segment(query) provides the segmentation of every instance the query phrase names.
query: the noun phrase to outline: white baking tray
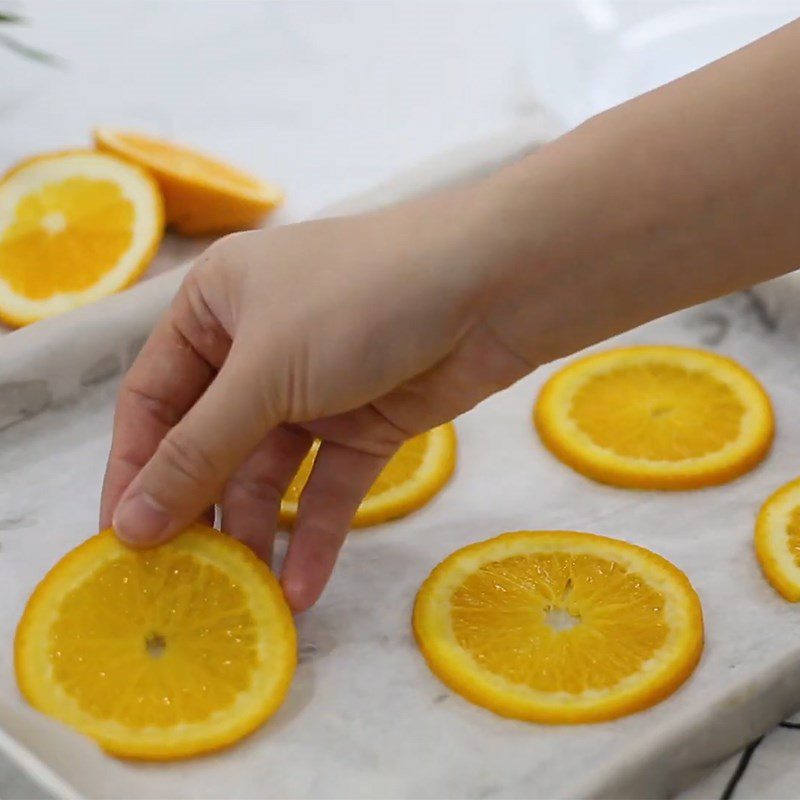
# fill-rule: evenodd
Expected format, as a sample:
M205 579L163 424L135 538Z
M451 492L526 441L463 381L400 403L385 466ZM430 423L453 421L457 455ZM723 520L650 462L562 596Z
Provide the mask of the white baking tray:
M329 590L313 610L299 618L300 664L286 704L262 729L232 749L207 757L171 764L139 764L109 758L88 741L26 707L15 686L11 645L14 629L28 595L46 570L66 551L93 532L117 382L177 285L179 273L160 277L90 308L0 338L0 643L0 750L30 783L30 795L61 797L621 797L666 796L800 706L800 646L797 609L781 600L761 577L751 549L753 519L760 503L773 489L800 471L800 380L791 317L793 285L730 298L670 317L620 337L619 342L666 342L710 347L740 360L762 380L774 398L779 433L773 453L759 469L726 486L682 494L629 492L593 484L555 461L538 442L529 420L533 398L553 366L547 366L458 420L459 464L452 482L428 507L403 520L351 534ZM696 673L677 693L653 709L613 722L589 726L547 727L502 719L455 696L429 673L410 636L410 612L416 589L432 567L453 549L501 532L521 528L576 528L628 539L665 555L687 573L703 599L708 644ZM542 132L527 130L434 163L347 205L347 211L373 206L478 173L524 151Z

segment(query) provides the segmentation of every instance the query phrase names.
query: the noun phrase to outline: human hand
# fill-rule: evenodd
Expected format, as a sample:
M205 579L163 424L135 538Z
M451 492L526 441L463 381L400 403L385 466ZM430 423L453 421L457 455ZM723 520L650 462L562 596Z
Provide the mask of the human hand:
M225 529L269 561L281 496L315 436L323 442L303 494L282 577L286 597L297 611L314 603L328 578L354 512L380 470L404 439L452 418L537 366L673 311L795 269L800 248L796 81L787 80L800 60L800 25L797 21L722 60L593 119L528 158L481 183L369 215L321 221L222 238L201 257L122 384L102 500L101 525L114 524L121 539L144 547L162 542L220 501Z
M122 384L116 410L113 441L103 488L101 526L113 524L120 538L137 547L165 542L217 502L221 504L223 528L269 563L281 498L315 436L323 441L302 498L281 578L286 596L295 611L313 605L328 579L354 513L383 466L405 439L451 419L531 369L498 339L492 327L493 278L490 253L465 233L487 224L478 195L472 190L444 195L371 215L318 221L273 230L236 234L220 240L200 257Z

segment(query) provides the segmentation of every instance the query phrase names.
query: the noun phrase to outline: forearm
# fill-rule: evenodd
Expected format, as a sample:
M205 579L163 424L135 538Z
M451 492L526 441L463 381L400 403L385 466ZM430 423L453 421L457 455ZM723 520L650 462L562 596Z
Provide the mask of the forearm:
M484 202L491 202L496 222L487 226L505 282L505 314L496 316L499 335L515 350L533 363L553 359L662 315L784 273L800 264L800 59L800 23L795 23L751 46L682 79L596 117L486 184Z

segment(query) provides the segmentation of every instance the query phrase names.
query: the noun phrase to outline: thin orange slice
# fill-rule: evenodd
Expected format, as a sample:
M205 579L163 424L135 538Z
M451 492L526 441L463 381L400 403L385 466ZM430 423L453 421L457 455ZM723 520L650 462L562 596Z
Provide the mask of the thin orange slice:
M643 346L618 349L587 356L572 362L550 378L540 393L534 412L535 425L545 445L564 462L585 475L604 483L632 488L674 490L697 488L729 481L752 469L768 452L774 436L774 421L770 400L758 381L734 361L710 352L676 346Z
M126 287L139 277L154 255L163 234L163 208L159 189L148 173L116 157L89 151L73 151L43 155L23 162L0 179L0 318L12 325L22 325L90 303Z
M582 723L606 720L644 709L671 694L689 677L699 660L704 640L700 601L685 575L663 558L640 547L625 542L591 534L561 531L523 531L505 534L458 550L436 567L420 589L414 609L413 626L418 643L432 671L451 688L473 702L502 715L542 723Z
M757 520L755 532L755 546L757 557L765 575L774 588L787 600L794 602L800 601L800 479L796 479L782 487L770 496L761 508Z
M178 144L136 132L100 127L94 131L95 145L101 150L113 153L149 170L158 182L164 195L167 223L180 232L189 235L214 234L256 227L265 215L282 203L283 197L281 190L225 163Z
M404 443L380 474L359 507L352 523L352 527L363 527L377 524L406 515L426 504L439 492L449 479L455 467L457 441L454 426L449 423L437 427ZM280 516L282 525L290 525L296 517L300 495L309 477L319 445L317 440L303 462L282 501Z
M173 541L154 550L134 551L124 547L109 530L89 539L66 556L48 574L34 592L19 623L15 644L16 675L21 691L33 706L95 739L107 751L118 756L161 760L189 756L227 746L255 729L276 711L289 688L296 662L296 640L293 619L279 587L266 565L236 540L198 524L186 530Z

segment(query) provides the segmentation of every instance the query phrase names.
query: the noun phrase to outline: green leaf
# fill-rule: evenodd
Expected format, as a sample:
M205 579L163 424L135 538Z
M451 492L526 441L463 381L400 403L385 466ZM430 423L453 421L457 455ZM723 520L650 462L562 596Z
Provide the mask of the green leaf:
M14 13L6 11L0 11L0 23L21 24L25 22L24 18Z
M0 45L12 51L25 58L43 63L54 65L64 65L63 60L53 54L47 53L36 48L32 47L4 34L0 34Z

